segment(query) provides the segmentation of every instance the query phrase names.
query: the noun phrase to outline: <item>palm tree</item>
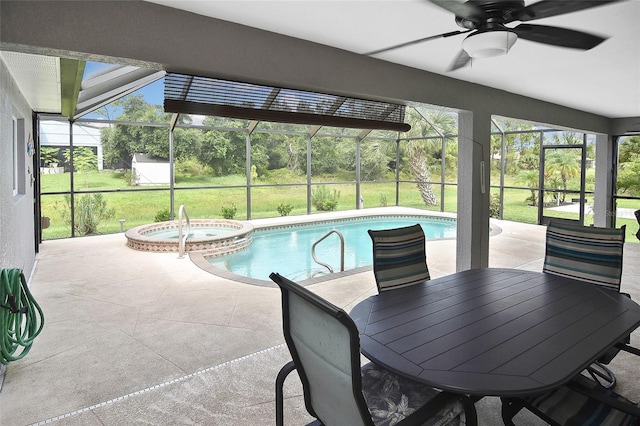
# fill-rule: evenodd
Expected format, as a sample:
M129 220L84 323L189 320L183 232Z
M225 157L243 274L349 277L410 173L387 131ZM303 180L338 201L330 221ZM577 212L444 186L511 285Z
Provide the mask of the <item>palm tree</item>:
M410 140L405 143L401 144L401 148L406 157L411 171L414 176L416 184L425 205L438 205L438 201L433 191L430 180L429 163L429 158L435 155L439 158L442 154L441 145L439 139L436 147L432 146L434 144L418 140ZM408 114L408 118L412 126L411 136L431 137L456 133L456 121L454 115L445 110L439 109L424 109L419 107L411 110L411 114Z
M537 206L537 194L539 182L539 174L538 170L523 170L518 177L518 182L524 184L529 188L531 192L531 196L532 206Z
M438 205L438 201L433 191L430 180L430 174L428 169L425 150L417 144L411 142L407 144L406 150L408 154L408 163L415 177L417 187L420 192L422 198L425 205Z
M401 142L400 147L401 156L406 160L409 170L415 181L423 201L427 206L438 205L438 200L431 186L429 165L433 165L434 161L440 161L442 154L455 159L455 153L451 153L448 144L446 153L442 153L441 138L426 140L412 138L433 137L457 133L457 122L454 115L445 110L428 109L424 107L407 108L406 120L412 127L410 131L402 136L411 139ZM368 171L375 162L382 162L386 168L388 163L395 162L395 145L369 142L363 152L363 156L370 165Z
M580 172L580 165L576 157L565 150L555 150L546 156L545 165L548 173L554 173L558 174L562 182L564 192L562 193L561 202L564 203L566 192L568 188L568 180L579 176Z
M640 153L640 136L632 136L630 137L624 137L619 145L619 162L620 164L631 161L634 154Z

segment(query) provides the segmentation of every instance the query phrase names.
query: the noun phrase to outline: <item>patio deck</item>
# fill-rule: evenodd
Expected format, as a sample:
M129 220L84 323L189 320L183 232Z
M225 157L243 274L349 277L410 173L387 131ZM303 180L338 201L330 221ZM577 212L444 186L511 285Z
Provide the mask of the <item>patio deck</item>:
M0 423L4 426L42 424L96 426L134 424L173 425L269 425L275 423L274 382L278 370L289 358L281 330L280 291L276 288L253 286L214 276L202 270L187 258L178 259L176 254L138 252L126 247L123 233L103 236L50 241L42 244L30 287L45 314L45 328L26 357L9 365L0 394ZM503 231L490 239L490 266L541 270L544 251L544 227L492 220ZM348 311L355 303L376 291L372 271L314 284L309 288ZM429 269L435 278L455 271L455 241L427 241ZM622 289L640 301L640 243L626 243ZM310 419L303 407L302 389L294 373L286 381L285 424L302 424ZM612 363L619 376L619 391L640 400L640 369L630 363L626 354L621 354ZM480 425L501 424L498 398L486 398L477 403ZM544 424L527 412L515 418L522 425ZM640 345L640 331L632 335L632 343Z

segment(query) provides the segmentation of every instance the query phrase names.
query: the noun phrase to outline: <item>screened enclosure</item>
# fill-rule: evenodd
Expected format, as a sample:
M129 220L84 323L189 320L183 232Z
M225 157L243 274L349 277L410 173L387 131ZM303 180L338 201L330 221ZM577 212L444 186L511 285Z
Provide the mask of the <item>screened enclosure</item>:
M40 203L41 215L47 219L42 231L43 239L121 232L142 224L173 219L179 205L185 205L191 218L233 218L241 220L391 206L412 207L431 211L456 213L457 209L458 149L458 114L453 110L427 105L397 105L275 88L253 87L243 83L189 81L188 76L180 76L165 89L165 106L150 103L140 92L131 93L72 122L61 116L39 115ZM558 216L593 225L593 194L595 183L595 136L569 130L555 129L511 118L493 117L490 153L490 215L495 218L537 224ZM637 180L637 135L619 139L620 155L615 203L621 213L638 206L640 184ZM202 98L216 100L205 102L204 111L223 113L226 117L175 111L203 111L193 104ZM629 232L636 230L635 219L620 214L616 226L629 222ZM240 88L240 98L228 98L229 87Z

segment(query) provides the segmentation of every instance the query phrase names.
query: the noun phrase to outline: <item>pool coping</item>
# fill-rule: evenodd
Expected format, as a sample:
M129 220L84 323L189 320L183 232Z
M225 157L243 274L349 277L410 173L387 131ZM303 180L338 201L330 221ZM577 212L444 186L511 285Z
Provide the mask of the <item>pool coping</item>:
M249 220L255 231L270 229L291 227L303 225L314 225L322 222L360 219L380 217L404 217L439 218L453 220L457 220L457 215L452 213L428 211L418 209L399 207L377 208L337 212L321 213L310 215ZM215 266L207 261L207 251L192 252L187 253L194 264L203 270L219 277L242 283L264 287L278 287L271 280L263 280L242 276ZM373 270L371 265L332 273L296 282L305 286L328 281ZM490 236L495 236L502 232L501 228L491 225ZM455 240L455 238L443 238L437 240Z

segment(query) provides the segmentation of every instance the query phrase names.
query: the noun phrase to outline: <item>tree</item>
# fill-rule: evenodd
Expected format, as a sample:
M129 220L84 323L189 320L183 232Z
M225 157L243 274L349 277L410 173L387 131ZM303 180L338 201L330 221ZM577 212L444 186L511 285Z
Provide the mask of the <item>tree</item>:
M432 205L438 205L438 201L433 191L430 180L430 176L426 161L425 152L412 146L411 147L413 150L409 156L408 161L416 180L416 185L420 192L423 201L427 206Z
M538 170L523 170L518 177L518 182L523 184L529 188L531 192L531 206L538 206L537 198L537 194L539 182L539 175Z
M211 167L215 175L219 175L242 174L246 173L246 133L241 131L209 130L205 130L202 134L202 146L199 156L200 160ZM204 125L212 125L215 121L207 117L203 122Z
M101 139L103 146L103 154L106 164L113 167L123 161L128 162L135 152L166 159L169 159L169 134L167 126L144 126L121 124L116 124L111 127L102 130ZM152 105L144 101L143 95L127 95L111 104L119 108L122 112L115 118L122 121L148 123L169 123L172 115L164 113L161 106ZM175 129L174 134L175 155L197 155L199 132L192 129ZM180 115L178 124L187 124L192 121L188 115Z
M619 170L617 182L617 190L620 191L625 192L632 196L640 195L640 154L636 153L635 154L631 154L627 157L627 161L621 164Z
M553 137L553 143L556 145L582 145L583 143L584 134L580 133L565 131L560 133L556 132L552 133Z
M40 156L44 166L49 166L53 163L57 163L58 159L57 157L59 152L59 148L49 147L43 146L40 150Z
M396 143L389 141L367 140L362 142L361 147L361 155L360 159L361 165L361 181L375 181L383 178L385 173L391 170L390 164L393 164L393 169L395 169L395 149Z
M640 136L633 136L631 137L625 137L619 145L619 163L622 164L630 161L634 154L640 153Z
M274 170L286 168L296 174L306 174L306 138L299 135L286 134L280 132L283 125L279 123L262 122L260 125L261 132L255 132L251 134L252 156L252 165L255 164L258 170L259 175L264 175L270 170ZM274 133L267 132L274 129ZM253 158L255 154L258 158Z
M563 189L564 191L561 196L561 202L564 203L567 189L568 189L568 180L579 176L580 172L580 165L575 155L572 154L563 149L558 150L554 150L546 156L545 165L548 173L554 173L558 174L561 180Z
M401 144L401 150L407 162L414 177L418 189L425 205L438 205L438 201L433 191L430 178L430 166L440 165L442 153L441 139L437 138L426 142L412 139ZM407 119L412 126L411 134L426 137L440 136L457 133L457 122L454 115L445 110L427 109L419 107L410 109L407 115ZM445 168L447 163L445 160Z
M312 175L329 174L335 174L338 170L340 160L338 148L339 146L339 140L336 138L327 138L321 137L312 139L312 146L311 167Z
M74 147L73 152L73 167L75 171L82 172L86 172L97 169L97 157L91 148L85 146L81 147ZM70 149L64 149L64 157L67 164L71 165L71 153Z
M73 167L75 171L82 172L85 177L85 187L88 187L88 173L92 170L97 170L97 157L91 148L87 147L74 147L73 152ZM71 149L64 149L64 157L67 164L71 165Z

